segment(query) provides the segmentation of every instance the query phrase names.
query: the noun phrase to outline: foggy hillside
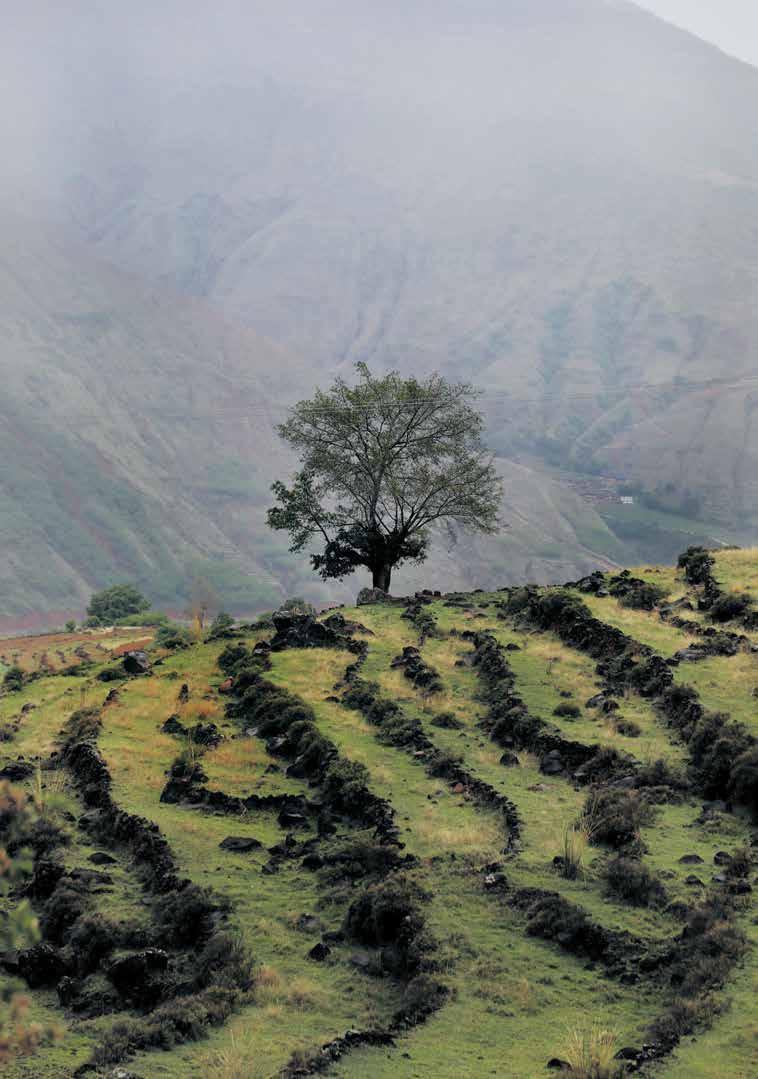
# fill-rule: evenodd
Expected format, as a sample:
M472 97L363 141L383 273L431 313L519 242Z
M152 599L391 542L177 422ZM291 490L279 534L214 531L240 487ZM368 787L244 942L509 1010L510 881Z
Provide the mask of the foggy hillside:
M0 117L0 133L10 157L1 200L39 219L52 218L83 245L102 291L122 287L100 277L97 262L105 260L168 297L182 292L204 328L187 352L186 380L198 378L213 351L215 307L225 324L245 325L287 351L287 363L274 362L276 390L267 390L279 408L357 360L405 371L437 370L471 379L484 390L489 440L511 477L538 476L525 487L560 492L570 520L585 503L543 476L585 487L598 473L624 481L659 514L644 551L647 557L668 557L666 529L700 529L704 535L754 536L758 525L758 367L752 342L758 332L754 222L758 208L757 72L621 0L288 0L285 4L132 4L120 11L82 2L64 13L55 5L12 14L2 48L9 86ZM253 525L261 530L265 490L278 465L271 425L246 444L223 411L259 403L258 379L272 370L269 345L234 346L234 368L244 374L226 397L197 394L194 413L214 431L206 455L208 471L236 457L243 472L253 466L258 512L232 541ZM553 522L541 535L555 562L572 566L593 553L620 559L637 553L648 519L608 519L617 541L588 505L592 542ZM119 361L138 400L145 400L143 361L182 306L166 299L157 329L151 313ZM85 435L74 421L82 406L68 400L67 385L55 404L40 397L35 420ZM171 547L171 507L188 495L164 475L161 489L168 492L145 528ZM77 342L68 342L90 373L112 358L108 338L83 351ZM112 457L122 437L131 440L122 412L111 415L99 436ZM518 546L488 549L497 579L512 572ZM524 514L539 531L544 512L516 501L505 509L518 533ZM133 444L132 469L155 474L144 444ZM537 551L532 571L550 575L551 555ZM1 360L18 374L17 352L5 345ZM514 478L511 500L527 496Z

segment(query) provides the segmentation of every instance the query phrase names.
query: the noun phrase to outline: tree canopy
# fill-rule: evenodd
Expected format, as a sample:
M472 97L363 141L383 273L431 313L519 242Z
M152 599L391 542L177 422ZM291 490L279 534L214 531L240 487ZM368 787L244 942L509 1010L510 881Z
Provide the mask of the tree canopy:
M124 583L109 587L93 594L87 609L87 614L91 620L104 625L112 624L121 618L131 615L137 615L149 609L150 604L134 585Z
M290 532L291 551L300 551L316 537L322 549L310 555L313 566L324 579L345 577L361 565L370 569L374 586L388 591L393 567L405 562L421 562L426 557L432 525L443 520L455 520L468 530L489 533L495 532L502 483L482 442L483 418L472 402L477 395L469 383L450 383L436 372L423 380L402 378L397 372L374 378L365 364L357 364L358 382L352 386L339 377L328 392L318 390L313 399L296 404L287 420L277 428L280 436L298 452L301 466L288 487L280 480L271 487L278 503L267 513L270 527Z

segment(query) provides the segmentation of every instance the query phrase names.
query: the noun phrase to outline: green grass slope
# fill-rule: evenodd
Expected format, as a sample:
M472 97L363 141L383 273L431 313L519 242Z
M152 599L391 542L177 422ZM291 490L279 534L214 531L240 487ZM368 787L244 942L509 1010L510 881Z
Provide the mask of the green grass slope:
M141 1076L275 1079L315 1074L376 1077L547 1076L549 1060L563 1061L575 1079L641 1074L662 1079L751 1079L755 1063L758 938L754 903L756 776L734 787L734 769L758 734L758 652L749 618L758 606L758 550L716 552L705 583L688 581L688 570L649 566L624 577L590 577L568 588L456 593L341 610L343 620L321 616L327 627L242 628L231 641L200 641L173 653L150 652L150 673L102 681L121 662L100 652L73 672L37 672L20 691L0 694L0 764L29 795L37 823L28 838L37 850L27 892L61 968L30 993L32 1019L61 1026L61 1037L5 1068L12 1079L110 1073L115 1063ZM750 596L753 605L717 629L737 641L734 652L690 661L676 653L712 639L711 587ZM114 988L117 963L154 947L166 956L166 971L145 977L138 996ZM100 917L111 942L87 969L81 967L80 920ZM571 1046L604 1031L612 1059L583 1072ZM649 580L662 586L656 607L636 609L622 596ZM682 686L701 710L693 727L670 706ZM96 852L108 853L107 880L80 883ZM51 913L61 888L75 891L76 911L53 922ZM252 960L248 977L232 961L231 937ZM220 846L228 836L254 841L245 853ZM43 867L52 862L64 876L46 888ZM154 870L156 849L169 858L172 872ZM210 945L217 949L210 977L202 974ZM0 901L7 911L20 899L13 893ZM720 737L721 756L708 755Z

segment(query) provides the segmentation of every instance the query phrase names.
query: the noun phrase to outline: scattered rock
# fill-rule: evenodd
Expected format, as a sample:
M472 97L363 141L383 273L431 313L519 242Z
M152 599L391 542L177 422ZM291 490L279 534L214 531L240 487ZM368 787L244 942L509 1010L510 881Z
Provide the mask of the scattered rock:
M683 856L679 860L680 864L689 865L703 864L703 858L696 854L688 854Z
M245 853L262 848L262 843L258 840L252 837L227 836L219 845L221 849L237 853Z
M303 857L301 864L304 868L315 871L322 868L324 864L323 858L318 853L312 852Z
M520 762L518 756L512 751L508 750L503 753L499 760L500 764L507 767L520 766Z
M19 760L20 761L11 762L4 766L0 771L0 778L14 782L22 781L30 777L34 772L34 766L28 762Z
M321 962L327 959L331 952L330 947L322 942L318 942L308 953L308 958L315 961Z
M543 774L550 775L556 775L565 771L565 764L558 750L552 750L543 756L540 762L540 770Z
M122 668L127 674L134 675L141 675L149 673L150 669L150 663L146 652L139 650L126 653L122 661Z
M117 863L117 859L105 852L97 851L90 855L88 859L90 862L96 865L108 865Z
M18 955L18 972L31 988L54 985L66 974L66 965L60 953L48 943L41 943L22 951Z
M308 819L304 814L296 811L285 808L281 810L278 816L278 821L281 827L286 828L304 828L308 826Z
M729 866L732 861L732 856L728 853L724 851L719 851L715 853L713 860L714 864L718 866Z

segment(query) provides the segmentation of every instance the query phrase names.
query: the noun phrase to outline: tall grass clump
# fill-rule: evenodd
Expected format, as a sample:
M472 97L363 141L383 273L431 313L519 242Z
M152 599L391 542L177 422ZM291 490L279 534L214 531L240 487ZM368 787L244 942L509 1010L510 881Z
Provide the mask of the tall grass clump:
M619 1035L617 1031L595 1024L590 1030L576 1028L569 1031L565 1052L567 1063L571 1066L565 1074L575 1079L616 1079L624 1075L624 1067L615 1059L618 1049Z

